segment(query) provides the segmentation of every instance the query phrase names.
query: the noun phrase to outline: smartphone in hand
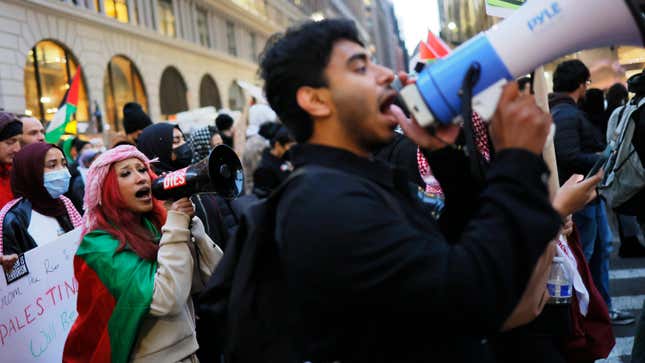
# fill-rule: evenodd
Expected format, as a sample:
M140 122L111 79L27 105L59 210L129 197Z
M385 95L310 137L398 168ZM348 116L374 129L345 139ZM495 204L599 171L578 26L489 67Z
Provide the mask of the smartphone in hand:
M604 167L611 154L611 152L613 148L611 144L609 144L603 151L599 156L598 160L596 161L591 169L587 174L585 177L585 179L592 177L596 174L597 174L600 169Z

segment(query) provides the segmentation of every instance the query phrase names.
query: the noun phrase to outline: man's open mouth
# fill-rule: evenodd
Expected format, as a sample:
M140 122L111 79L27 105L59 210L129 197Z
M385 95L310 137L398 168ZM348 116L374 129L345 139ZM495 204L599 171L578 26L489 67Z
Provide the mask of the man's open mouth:
M396 98L396 92L394 91L389 91L385 97L381 102L379 106L379 111L382 113L388 113L390 110L390 106L395 102Z

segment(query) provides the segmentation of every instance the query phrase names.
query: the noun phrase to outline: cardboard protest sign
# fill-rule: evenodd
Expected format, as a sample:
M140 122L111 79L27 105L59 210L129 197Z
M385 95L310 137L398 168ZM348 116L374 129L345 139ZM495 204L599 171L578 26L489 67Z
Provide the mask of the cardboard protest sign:
M73 272L73 258L79 243L81 229L77 228L52 242L29 251L22 256L13 270L0 279L0 360L7 363L20 362L60 362L66 337L76 317L76 305L78 285Z
M517 9L528 0L486 0L486 11L488 15L493 16L501 17L505 18L511 15L513 11Z

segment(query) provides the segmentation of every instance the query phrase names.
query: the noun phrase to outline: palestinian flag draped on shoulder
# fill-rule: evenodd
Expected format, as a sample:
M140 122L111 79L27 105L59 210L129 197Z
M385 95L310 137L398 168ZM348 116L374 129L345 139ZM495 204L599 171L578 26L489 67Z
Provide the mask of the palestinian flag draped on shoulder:
M76 71L69 89L64 100L63 100L62 104L47 127L45 137L46 142L56 144L60 140L61 136L65 133L65 129L72 116L77 111L81 71L81 67L79 66Z
M74 274L79 283L77 306L78 316L68 335L63 352L63 363L84 363L88 362L99 363L124 363L129 361L138 336L139 329L142 321L149 312L153 294L157 265L156 261L149 261L141 258L128 248L118 252L119 241L106 231L94 230L84 236L74 258ZM149 220L144 219L144 224L157 239L161 235Z

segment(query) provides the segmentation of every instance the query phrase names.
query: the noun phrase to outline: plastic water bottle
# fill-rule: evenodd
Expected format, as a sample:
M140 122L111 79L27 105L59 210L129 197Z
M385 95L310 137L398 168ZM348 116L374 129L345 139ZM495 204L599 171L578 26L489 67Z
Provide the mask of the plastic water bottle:
M572 279L564 265L564 257L556 256L553 260L547 283L547 288L550 295L549 304L570 304L572 295Z

